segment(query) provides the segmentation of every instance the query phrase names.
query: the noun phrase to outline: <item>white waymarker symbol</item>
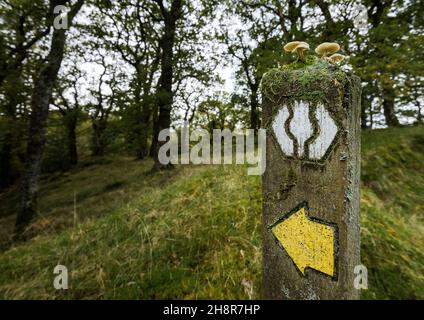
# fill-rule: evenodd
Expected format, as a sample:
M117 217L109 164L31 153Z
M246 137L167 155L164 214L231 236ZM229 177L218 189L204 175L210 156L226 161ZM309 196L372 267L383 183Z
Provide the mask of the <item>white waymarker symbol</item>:
M309 120L309 107L305 107L302 102L295 102L293 109L293 118L290 124L290 130L292 134L293 134L297 141L298 147L298 157L305 157L305 142L311 137L313 133L313 129L312 125Z
M331 147L336 137L339 130L331 115L321 103L317 105L313 114L314 120L317 125L315 132L310 118L311 114L310 105L304 102L294 102L291 114L289 107L285 105L278 112L272 124L275 137L284 155L291 157L314 160L323 160L328 151ZM294 146L297 145L297 150Z

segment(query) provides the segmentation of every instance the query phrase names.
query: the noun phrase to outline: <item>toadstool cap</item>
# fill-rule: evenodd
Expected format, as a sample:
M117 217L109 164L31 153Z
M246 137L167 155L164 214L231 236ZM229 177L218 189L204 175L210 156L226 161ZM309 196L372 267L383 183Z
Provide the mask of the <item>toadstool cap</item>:
M294 42L290 42L286 44L283 48L284 48L284 51L289 52L293 52L293 50L302 42L298 41L292 41Z
M340 46L336 43L331 43L325 42L321 44L315 49L315 52L319 55L323 56L335 53L340 50Z
M329 60L333 63L338 63L344 60L346 57L343 55L336 53L329 57Z
M309 44L308 44L305 42L301 42L294 48L293 48L292 52L295 52L299 50L308 50L310 48Z

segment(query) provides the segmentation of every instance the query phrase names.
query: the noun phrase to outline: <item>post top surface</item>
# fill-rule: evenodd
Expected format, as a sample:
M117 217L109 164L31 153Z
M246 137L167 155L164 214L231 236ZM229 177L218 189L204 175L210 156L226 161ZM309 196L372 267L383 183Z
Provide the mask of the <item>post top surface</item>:
M357 77L340 69L339 67L332 65L326 61L313 56L308 56L305 62L298 61L278 68L271 69L262 77L261 88L262 93L267 100L277 103L284 98L295 98L313 102L324 101L326 96L343 89L350 80L359 81Z

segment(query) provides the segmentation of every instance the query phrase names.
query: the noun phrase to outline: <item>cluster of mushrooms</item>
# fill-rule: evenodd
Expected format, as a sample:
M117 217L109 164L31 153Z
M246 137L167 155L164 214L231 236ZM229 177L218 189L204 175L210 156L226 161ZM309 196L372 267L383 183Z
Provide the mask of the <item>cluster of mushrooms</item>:
M332 64L336 64L344 60L346 56L336 53L340 50L340 46L336 43L331 43L325 42L316 47L315 51L322 59L327 61ZM305 61L305 51L309 50L310 48L309 44L305 42L297 41L287 43L284 47L285 52L296 53L300 61Z

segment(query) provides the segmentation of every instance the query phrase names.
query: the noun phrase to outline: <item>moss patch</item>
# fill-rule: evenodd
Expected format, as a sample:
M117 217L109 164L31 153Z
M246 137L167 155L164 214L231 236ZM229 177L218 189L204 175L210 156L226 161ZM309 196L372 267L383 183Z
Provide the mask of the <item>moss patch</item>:
M261 84L261 91L265 98L275 103L279 103L283 97L291 97L314 103L326 100L326 94L332 92L335 87L339 89L343 88L348 81L348 75L337 67L330 64L328 62L313 56L308 56L304 62L298 61L291 64L276 68L271 69L263 76Z

